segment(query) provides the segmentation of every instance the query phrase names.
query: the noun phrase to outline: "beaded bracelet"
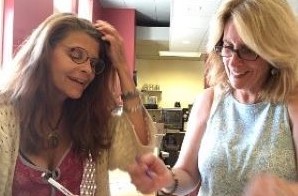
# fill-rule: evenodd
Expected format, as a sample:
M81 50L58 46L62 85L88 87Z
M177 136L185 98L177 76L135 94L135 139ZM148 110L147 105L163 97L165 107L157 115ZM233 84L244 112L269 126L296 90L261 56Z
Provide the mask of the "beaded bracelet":
M174 181L173 189L169 192L166 192L162 190L159 191L164 195L171 195L177 190L179 183L178 179L175 174L171 169L169 169L171 173L172 177Z
M138 95L140 94L138 90L136 89L133 90L135 91L128 91L122 94L121 95L121 99L123 100L127 100L132 99L140 96Z

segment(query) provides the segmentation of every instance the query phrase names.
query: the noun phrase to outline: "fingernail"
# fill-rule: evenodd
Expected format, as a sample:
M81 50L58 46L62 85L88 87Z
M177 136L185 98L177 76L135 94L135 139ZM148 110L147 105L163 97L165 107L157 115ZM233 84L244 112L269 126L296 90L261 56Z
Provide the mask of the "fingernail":
M152 179L152 175L150 170L148 169L145 171L146 175L147 176L151 179Z

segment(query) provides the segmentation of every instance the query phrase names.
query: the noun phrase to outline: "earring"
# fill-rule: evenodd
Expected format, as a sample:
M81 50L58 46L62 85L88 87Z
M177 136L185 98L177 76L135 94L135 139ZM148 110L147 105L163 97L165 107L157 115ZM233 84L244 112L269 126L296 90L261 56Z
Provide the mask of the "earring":
M278 70L276 68L272 68L270 71L271 75L274 76L278 73Z

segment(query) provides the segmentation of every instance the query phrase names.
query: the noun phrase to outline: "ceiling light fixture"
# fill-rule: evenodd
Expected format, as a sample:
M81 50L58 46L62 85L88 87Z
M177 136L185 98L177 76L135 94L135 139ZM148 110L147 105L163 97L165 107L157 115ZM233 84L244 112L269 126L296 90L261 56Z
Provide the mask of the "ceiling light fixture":
M201 53L199 52L193 52L177 51L159 51L159 56L175 57L186 57L195 58L193 57L197 58L201 57Z
M182 44L190 44L190 41L188 40L184 40L186 41L182 41Z

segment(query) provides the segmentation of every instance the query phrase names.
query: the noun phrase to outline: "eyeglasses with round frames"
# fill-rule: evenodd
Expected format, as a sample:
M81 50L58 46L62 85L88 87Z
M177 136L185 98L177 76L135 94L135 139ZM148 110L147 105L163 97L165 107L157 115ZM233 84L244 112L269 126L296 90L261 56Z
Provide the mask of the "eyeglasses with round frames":
M239 49L233 49L233 47L229 46L215 46L214 50L219 56L223 57L228 58L232 57L233 53L236 53L239 58L244 60L251 61L255 61L260 56L253 51L248 48L244 47L243 47Z
M68 47L67 54L71 59L71 60L77 64L82 64L90 60L90 63L92 71L97 75L101 74L104 71L105 65L104 61L102 59L94 58L90 57L86 49L79 47Z

